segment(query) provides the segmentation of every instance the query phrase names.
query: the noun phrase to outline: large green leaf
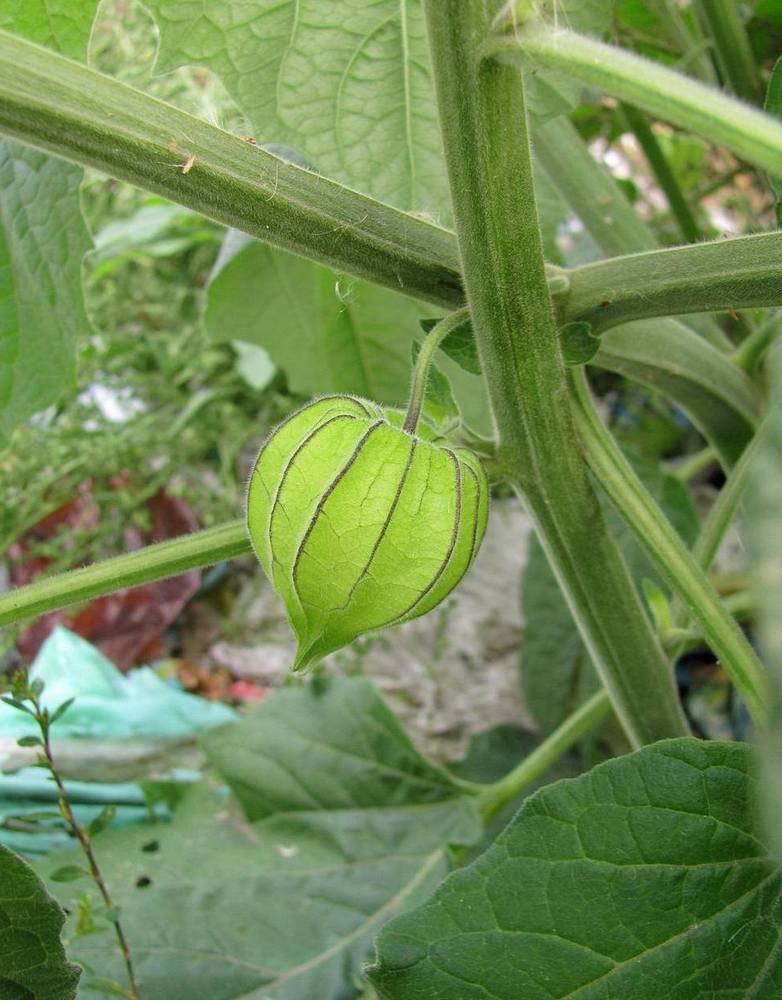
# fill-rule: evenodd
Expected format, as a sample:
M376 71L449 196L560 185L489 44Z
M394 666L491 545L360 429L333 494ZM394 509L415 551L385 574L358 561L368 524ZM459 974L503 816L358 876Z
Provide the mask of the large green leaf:
M521 651L521 676L525 702L543 731L549 733L599 687L598 678L569 609L540 544L533 538L523 574L521 588L522 608L525 627ZM631 458L635 469L647 488L686 542L691 545L697 534L699 522L687 489L676 477L665 473L657 463L634 454ZM658 574L652 562L620 517L609 507L610 524L636 582L646 578L660 584Z
M253 127L259 142L283 143L299 151L323 173L400 207L427 212L440 219L447 209L448 201L421 0L343 0L326 4L319 0L264 0L239 4L231 0L146 0L160 28L160 46L156 67L162 73L184 64L203 64L216 72Z
M687 1000L718 996L733 1000L773 1000L782 994L782 875L770 862L753 820L752 795L755 786L753 748L742 744L703 743L687 739L666 741L596 767L585 775L548 786L529 798L497 842L469 868L453 873L422 908L395 920L381 932L377 944L378 962L369 975L384 999L395 1000L424 997L428 1000L631 1000Z
M0 443L4 442L17 424L54 402L74 384L75 370L74 355L77 338L89 330L81 289L81 259L91 244L80 213L79 192L82 170L17 143L0 141Z
M419 756L374 689L367 681L346 679L283 689L240 723L214 731L205 738L205 751L245 808L242 815L235 802L200 785L178 809L170 825L105 832L97 842L98 857L120 910L146 1000L235 1000L252 997L271 1000L344 1000L380 926L392 915L426 898L447 871L446 844L473 842L481 832L474 800L464 796L457 782ZM78 939L74 950L97 974L121 980L122 971L109 933ZM68 863L72 855L63 853L47 862L47 871ZM73 890L57 887L63 899Z
M410 383L412 342L421 337L420 318L438 316L441 312L376 285L338 275L322 266L230 231L209 285L205 323L212 338L246 341L262 346L285 375L292 392L306 396L335 392L351 392L378 402L401 406L406 404ZM491 427L484 381L443 358L442 366L451 379L465 419L478 430L487 431Z
M29 865L0 844L0 1000L69 1000L75 996L80 973L77 967L67 962L60 938L61 930L65 919L62 910L49 895Z
M4 445L14 427L36 412L56 402L65 390L72 387L75 373L74 354L77 337L89 329L84 307L81 284L81 261L91 242L80 212L79 187L83 171L77 166L47 156L17 143L0 139L0 446ZM98 0L11 0L0 7L0 26L77 59L84 56Z

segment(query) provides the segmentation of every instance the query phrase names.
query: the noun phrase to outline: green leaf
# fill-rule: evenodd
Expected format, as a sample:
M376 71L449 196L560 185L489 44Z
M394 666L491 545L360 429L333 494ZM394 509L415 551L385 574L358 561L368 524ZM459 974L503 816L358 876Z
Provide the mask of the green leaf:
M370 4L341 2L325 4L317 0L264 0L238 7L233 0L210 0L207 14L201 0L151 0L147 4L161 31L156 70L163 73L185 64L205 65L215 71L254 129L259 140L291 146L326 175L397 206L442 217L449 206L421 3L378 0Z
M98 815L89 823L88 832L90 837L95 838L109 827L116 815L117 810L115 805L111 804L103 807Z
M115 903L122 907L122 926L129 939L144 1000L225 1000L253 996L279 1000L341 1000L352 995L352 981L369 953L374 934L389 917L425 899L447 871L447 844L472 842L481 834L474 797L465 798L456 781L421 757L371 685L365 680L346 679L287 688L269 698L239 723L209 732L203 742L207 755L243 805L201 784L188 793L169 824L155 825L156 851L149 853L150 827L107 831L94 845ZM123 981L122 968L112 936L104 933L79 940L76 951L100 976ZM63 854L45 864L62 864Z
M340 276L318 264L231 233L222 251L209 286L205 323L214 340L238 340L262 346L277 366L285 372L291 392L306 396L334 392L349 392L381 402L402 405L409 387L409 357L414 333L426 308L380 287Z
M62 702L53 712L51 716L50 723L53 724L65 714L74 702L76 698L72 697Z
M75 376L74 354L77 340L89 330L81 292L81 259L91 244L79 210L80 169L13 142L0 142L0 315L0 444L7 440L14 427L35 413L56 402L65 391L73 387Z
M551 732L571 712L598 689L598 679L573 619L539 542L533 538L521 582L522 609L525 626L521 652L521 679L525 702L544 733ZM679 479L665 472L658 463L635 453L628 453L629 457L638 475L687 544L693 544L700 524L689 493ZM660 581L656 569L624 523L609 506L607 512L613 532L617 538L632 575L636 582L646 578L658 585Z
M4 0L0 13L0 28L23 36L45 47L50 48L74 59L80 59L84 57L98 0Z
M440 343L439 348L463 369L471 374L480 375L482 370L480 364L471 321L468 319L450 331ZM425 319L420 321L421 328L428 333L440 321L436 319Z
M17 745L21 747L25 747L42 746L42 739L37 736L25 736L17 740Z
M782 875L770 862L755 826L752 799L755 784L753 748L742 744L706 743L684 739L665 741L598 766L585 775L548 786L528 799L494 846L469 867L452 874L425 905L393 921L377 938L378 961L369 976L384 1000L426 996L428 1000L545 1000L558 999L686 1000L714 995L773 1000L782 990Z
M11 141L0 139L0 448L6 443L13 429L31 415L55 403L74 384L76 339L89 331L81 287L81 261L92 243L81 216L79 191L82 169ZM12 0L0 8L0 26L76 59L84 56L97 4L96 0Z
M453 395L449 379L433 361L429 367L424 403L424 413L438 426L443 426L460 416L459 409ZM413 366L416 362L421 348L421 343L415 340L411 346L411 355Z
M59 867L49 874L48 878L54 882L71 882L89 876L89 872L82 867L75 865L65 865Z
M231 230L226 240L209 283L205 321L210 336L216 340L236 340L261 345L286 376L290 390L307 397L332 392L347 392L400 407L405 404L409 390L411 345L422 319L438 311L368 282L341 276L327 268L257 242ZM489 433L492 427L484 381L447 359L440 365L450 380L465 422L480 433Z
M562 347L563 357L566 365L571 366L584 365L593 359L600 346L600 338L593 335L591 323L578 321L565 324L559 329L558 333Z
M75 995L80 973L77 967L67 961L60 939L64 916L60 908L48 894L33 870L19 857L0 844L0 997L4 1000L71 1000Z

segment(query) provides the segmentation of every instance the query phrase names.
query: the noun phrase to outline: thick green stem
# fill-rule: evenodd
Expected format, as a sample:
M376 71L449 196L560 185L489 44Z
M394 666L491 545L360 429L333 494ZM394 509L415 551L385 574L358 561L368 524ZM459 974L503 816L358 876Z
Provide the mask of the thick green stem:
M92 166L171 199L223 224L231 225L259 239L333 266L336 270L373 280L409 295L453 310L464 304L454 234L375 201L300 168L114 80L24 40L0 31L0 131L79 163ZM189 155L197 157L186 175L181 170ZM685 384L692 373L680 367L680 380Z
M49 577L0 595L0 626L143 583L177 575L191 569L210 565L251 551L244 520L239 520L153 545L88 566Z
M737 96L749 101L756 101L759 95L760 85L756 62L739 12L737 0L693 0L696 14L706 34L711 40L715 57L723 79Z
M403 427L406 432L414 434L422 411L432 359L441 342L449 333L469 319L469 310L464 308L454 312L437 323L429 332L422 345L413 371L408 409Z
M611 706L610 701L605 691L601 689L566 719L527 757L516 767L501 779L488 787L479 794L479 805L485 823L509 802L518 796L524 789L544 775L580 738L600 724L608 716Z
M705 574L691 555L678 535L641 483L597 415L591 400L582 371L572 375L574 407L579 431L585 446L590 467L622 515L656 563L661 574L673 591L679 594L744 699L756 725L762 729L766 716L765 696L766 684L762 668L746 637L725 609Z
M659 119L689 130L710 142L725 147L747 162L778 175L782 161L782 121L755 109L697 81L623 49L536 21L521 28L516 34L494 38L486 50L516 56L562 71L629 103L642 108Z
M617 325L648 317L711 311L724 311L755 307L772 307L782 303L782 232L777 231L700 244L637 253L581 266L568 272L568 293L556 299L564 321L586 320L597 334Z
M690 243L697 242L701 237L701 232L675 175L645 115L629 104L622 104L621 109L628 126L635 136L661 189L665 195L672 213L676 219L684 240Z
M223 224L234 227L268 243L296 252L354 275L368 278L412 296L452 308L463 304L456 252L452 234L413 216L403 213L334 183L104 75L8 33L0 32L0 131L81 164L88 165L162 195Z
M687 732L670 672L603 515L574 428L565 375L546 282L534 194L522 74L518 66L480 58L489 27L489 15L482 0L426 0L426 12L438 104L464 278L478 348L499 435L501 452L534 520L539 536L618 716L634 746Z

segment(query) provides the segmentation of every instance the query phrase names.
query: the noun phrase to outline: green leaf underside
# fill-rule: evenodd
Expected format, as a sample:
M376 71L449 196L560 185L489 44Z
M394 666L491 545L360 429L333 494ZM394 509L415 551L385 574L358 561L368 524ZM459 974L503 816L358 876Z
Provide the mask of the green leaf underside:
M326 392L349 392L398 406L404 399L408 390L410 346L420 317L426 313L428 308L384 288L354 279L341 278L330 269L232 232L227 239L210 282L205 322L214 340L237 339L262 345L287 376L291 391L304 395Z
M230 0L213 0L206 6L199 0L151 0L147 5L160 27L160 46L156 67L162 73L187 64L205 65L214 70L253 126L258 142L283 143L299 151L322 173L397 206L426 212L441 220L449 207L422 12L419 0L350 0L325 6L320 0L262 0L239 8Z
M263 346L280 369L285 372L291 391L304 396L327 392L351 393L392 405L402 405L409 389L411 345L420 321L437 310L382 287L339 275L323 266L250 239L232 230L227 237L209 283L205 320L210 336L216 340L237 339ZM490 433L491 421L483 380L447 361L444 365L465 420L479 433Z
M407 434L387 422L373 405L345 397L327 397L299 411L273 434L259 456L251 479L248 501L249 530L259 559L285 604L299 643L298 668L352 641L359 634L424 614L442 600L462 578L483 536L487 515L486 479L477 461L465 451L453 452Z
M204 745L210 760L240 799L247 815L241 817L234 801L201 785L187 795L170 824L106 831L95 845L130 942L144 1000L340 1000L349 996L378 928L387 918L426 898L447 871L446 844L473 842L481 832L476 809L449 777L420 756L370 683L363 680L342 679L325 684L297 686L277 693L241 722L208 733ZM73 948L97 975L122 979L122 967L110 933L80 938ZM62 899L73 899L75 886L55 887ZM71 851L45 862L53 868L74 856ZM135 888L142 875L151 880L145 888Z
M56 402L75 379L74 353L77 339L89 330L81 288L81 261L92 242L81 216L79 191L82 169L17 143L0 138L0 447L16 426L35 413ZM84 57L97 0L11 0L0 7L0 27L74 58Z
M468 868L452 874L423 907L390 923L377 938L378 964L370 974L383 999L394 1000L424 995L430 1000L566 1000L683 1000L716 995L737 1000L774 1000L782 989L782 876L770 863L752 822L753 749L746 745L681 740L665 741L603 764L577 779L556 782L531 797L492 847Z
M70 1000L75 997L79 974L78 968L67 962L60 938L64 915L27 863L0 844L0 999L5 1000Z

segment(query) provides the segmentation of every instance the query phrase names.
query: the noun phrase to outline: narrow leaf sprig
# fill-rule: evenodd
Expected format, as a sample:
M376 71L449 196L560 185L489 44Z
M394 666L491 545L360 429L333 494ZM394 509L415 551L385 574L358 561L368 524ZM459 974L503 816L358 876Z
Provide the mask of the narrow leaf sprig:
M119 918L119 912L113 901L93 848L92 839L107 827L114 815L114 807L105 807L88 827L82 826L75 817L64 782L55 762L51 744L51 728L69 709L74 699L68 699L51 712L41 702L44 686L40 679L29 682L26 672L20 671L12 680L9 694L4 695L1 700L10 706L29 715L37 724L40 735L25 736L17 741L21 747L37 747L39 751L38 765L49 771L57 789L59 812L79 844L87 862L87 870L75 865L61 867L51 875L54 881L69 881L88 875L93 879L105 906L107 918L113 927L127 976L128 986L120 992L130 1000L141 1000L129 944Z

